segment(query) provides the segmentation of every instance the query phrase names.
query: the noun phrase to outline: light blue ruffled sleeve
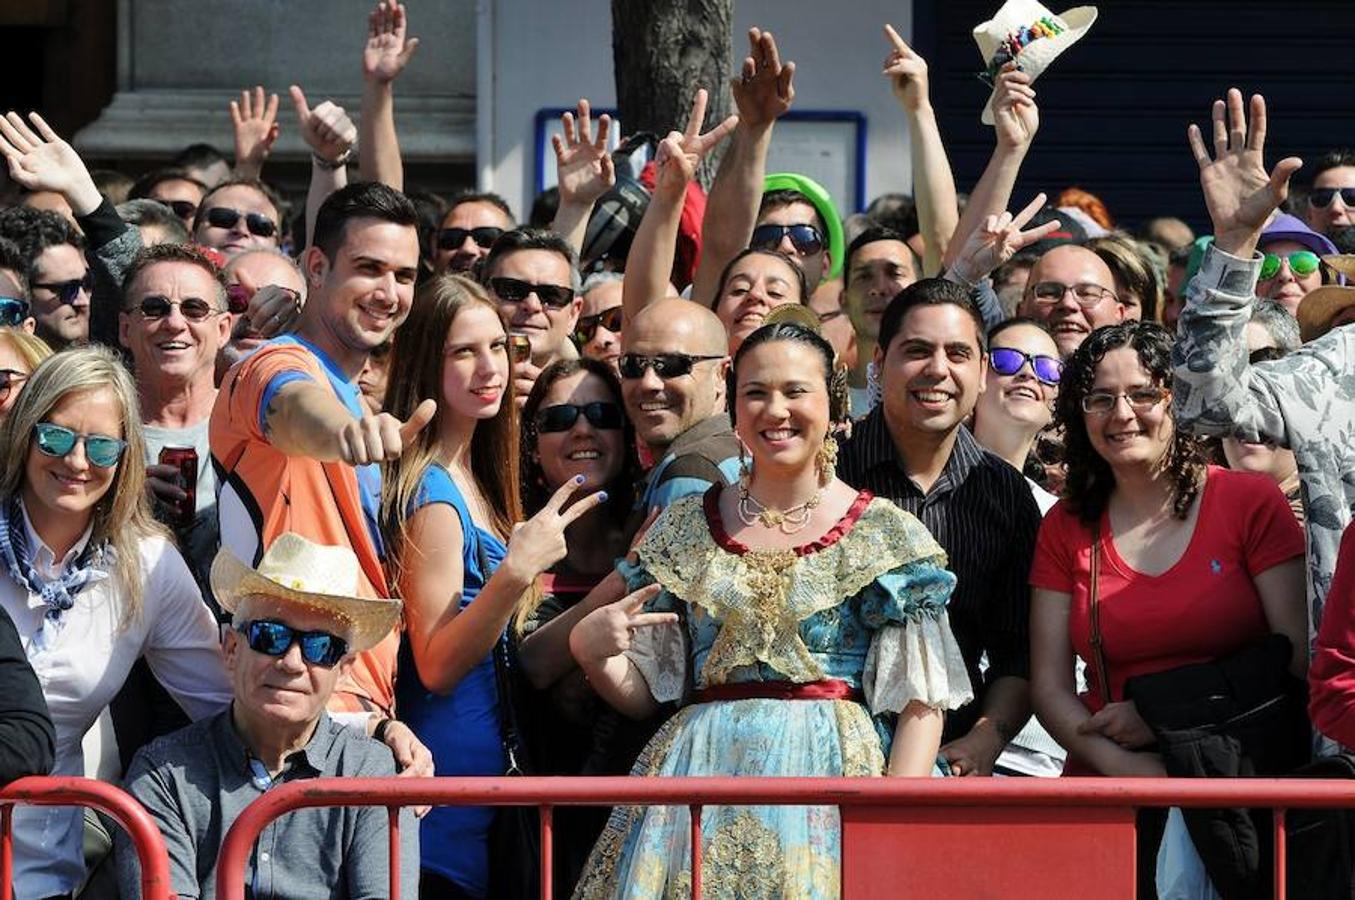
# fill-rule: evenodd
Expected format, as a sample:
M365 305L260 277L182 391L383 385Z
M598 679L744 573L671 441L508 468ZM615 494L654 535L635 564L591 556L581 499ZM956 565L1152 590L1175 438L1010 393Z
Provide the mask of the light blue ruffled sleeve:
M685 689L687 678L687 651L680 623L668 623L637 628L632 635L630 648L623 653L643 676L655 701L660 703L681 701ZM627 594L654 583L655 579L642 565L621 559L615 563L616 570L625 579ZM645 603L644 610L648 612L674 612L682 602L665 589Z
M860 594L862 621L876 630L865 663L863 686L869 708L875 713L901 712L914 700L936 709L955 710L974 698L962 655L950 628L945 607L957 581L954 575L931 561L917 561L883 574Z

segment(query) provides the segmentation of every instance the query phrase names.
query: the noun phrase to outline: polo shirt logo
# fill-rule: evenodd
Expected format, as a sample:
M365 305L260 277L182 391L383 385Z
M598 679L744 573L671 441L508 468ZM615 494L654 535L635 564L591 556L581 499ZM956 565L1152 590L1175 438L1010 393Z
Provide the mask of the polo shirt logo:
M1221 574L1223 569L1222 563L1217 559L1211 559L1210 566L1211 573L1215 575Z

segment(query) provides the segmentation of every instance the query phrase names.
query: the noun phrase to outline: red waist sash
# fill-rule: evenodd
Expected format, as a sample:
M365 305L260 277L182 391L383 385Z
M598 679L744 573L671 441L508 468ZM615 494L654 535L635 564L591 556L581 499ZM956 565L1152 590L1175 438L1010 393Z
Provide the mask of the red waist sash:
M691 704L751 699L801 700L849 700L864 703L864 696L861 690L842 680L829 679L806 683L795 683L782 681L737 683L714 685L693 691L690 701Z

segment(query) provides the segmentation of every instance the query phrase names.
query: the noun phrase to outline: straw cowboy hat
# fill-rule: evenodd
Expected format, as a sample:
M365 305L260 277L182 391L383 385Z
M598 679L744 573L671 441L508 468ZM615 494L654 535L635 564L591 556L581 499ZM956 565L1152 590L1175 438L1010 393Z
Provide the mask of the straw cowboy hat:
M1076 7L1057 15L1036 0L1008 0L993 17L974 28L973 35L983 59L988 77L995 79L1004 64L1015 59L1021 71L1030 75L1032 82L1063 52L1083 37L1097 18L1098 10L1093 6ZM991 95L982 113L982 123L994 125L993 102Z
M256 569L250 567L224 546L214 560L210 575L211 588L220 606L233 614L243 597L260 595L306 607L348 623L352 632L351 651L358 652L371 648L388 635L398 622L401 606L399 599L367 598L356 596L360 578L360 563L349 547L318 545L295 533L288 532L279 536L268 549Z
M1355 287L1336 285L1325 285L1307 293L1301 301L1296 314L1299 324L1302 341L1308 342L1324 335L1331 329L1333 320L1345 309L1355 305ZM1355 278L1355 254L1333 254L1322 257L1323 262L1348 279Z

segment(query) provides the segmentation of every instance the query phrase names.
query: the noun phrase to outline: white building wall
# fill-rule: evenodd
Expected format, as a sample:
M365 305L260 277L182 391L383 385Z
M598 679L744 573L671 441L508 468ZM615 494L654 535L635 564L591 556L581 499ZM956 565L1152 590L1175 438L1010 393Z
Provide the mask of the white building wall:
M525 219L535 188L534 114L540 108L572 106L583 95L596 107L614 107L610 0L477 0L480 57L477 83L478 163L481 186L505 196L521 219ZM734 52L740 60L747 50L746 29L754 24L774 32L783 58L796 61L795 110L858 110L866 119L865 199L887 191L910 189L911 177L902 112L879 70L888 50L881 24L890 21L907 40L912 31L911 5L900 0L735 0Z

